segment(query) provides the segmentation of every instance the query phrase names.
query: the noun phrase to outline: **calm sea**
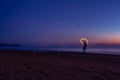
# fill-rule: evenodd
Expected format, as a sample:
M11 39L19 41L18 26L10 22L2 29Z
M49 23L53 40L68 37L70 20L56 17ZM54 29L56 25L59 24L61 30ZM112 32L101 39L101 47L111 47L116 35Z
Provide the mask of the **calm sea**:
M0 46L0 49L4 49L9 50L7 49L12 50L31 50L35 51L39 50L42 51L40 50L47 51L45 50L54 51L66 51L77 52L81 52L82 50L82 48L46 48L42 47L30 46L21 46L23 47L19 46ZM120 55L120 49L118 48L89 48L88 47L87 52L95 53L106 54L111 54Z

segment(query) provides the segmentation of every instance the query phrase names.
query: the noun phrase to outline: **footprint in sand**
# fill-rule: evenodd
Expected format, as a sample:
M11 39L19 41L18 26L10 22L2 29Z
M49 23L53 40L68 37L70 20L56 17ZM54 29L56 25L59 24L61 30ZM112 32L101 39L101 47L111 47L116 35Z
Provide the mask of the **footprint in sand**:
M94 76L93 79L94 80L94 79L97 80L105 80L103 78L96 76Z
M41 80L43 79L39 76L36 80Z
M21 80L17 78L15 79L13 80Z

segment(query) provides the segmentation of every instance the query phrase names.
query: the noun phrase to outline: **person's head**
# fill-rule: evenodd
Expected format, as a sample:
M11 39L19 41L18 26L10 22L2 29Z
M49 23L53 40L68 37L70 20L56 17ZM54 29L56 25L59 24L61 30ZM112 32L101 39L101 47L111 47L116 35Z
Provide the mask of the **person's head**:
M85 44L87 44L87 42L85 41L82 42Z

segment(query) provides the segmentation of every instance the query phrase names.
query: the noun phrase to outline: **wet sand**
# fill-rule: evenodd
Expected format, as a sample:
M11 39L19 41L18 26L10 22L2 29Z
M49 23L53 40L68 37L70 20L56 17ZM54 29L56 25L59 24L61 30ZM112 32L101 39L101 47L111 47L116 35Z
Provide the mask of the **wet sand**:
M0 50L0 80L120 80L120 55L96 54L91 53L83 54L75 52L61 52L43 51L26 51L8 50Z

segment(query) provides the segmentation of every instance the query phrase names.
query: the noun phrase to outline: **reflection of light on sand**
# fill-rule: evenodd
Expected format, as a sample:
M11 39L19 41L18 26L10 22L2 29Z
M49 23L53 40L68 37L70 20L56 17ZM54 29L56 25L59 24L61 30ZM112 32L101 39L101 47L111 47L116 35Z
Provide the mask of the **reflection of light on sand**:
M80 41L80 43L84 45L84 43L85 41L88 45L88 40L85 38L81 38Z

